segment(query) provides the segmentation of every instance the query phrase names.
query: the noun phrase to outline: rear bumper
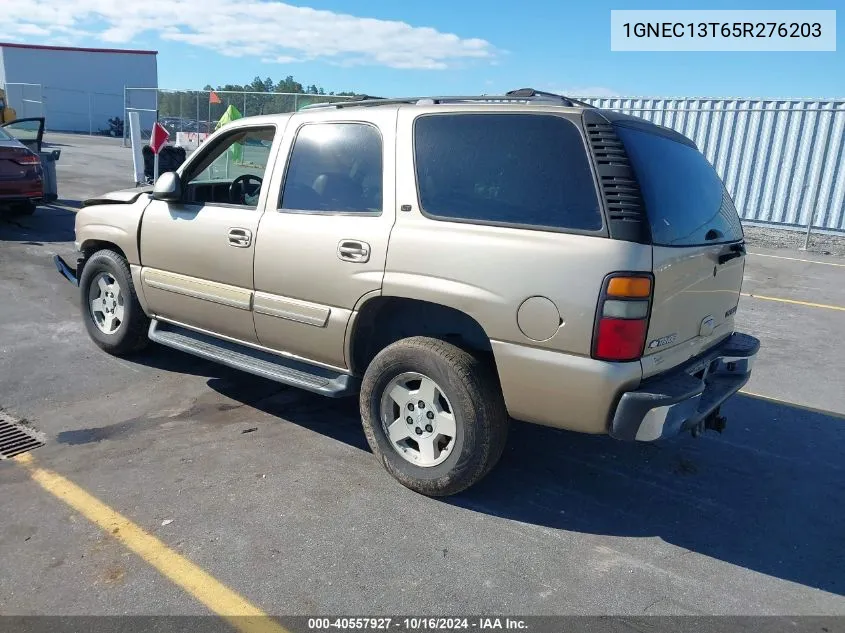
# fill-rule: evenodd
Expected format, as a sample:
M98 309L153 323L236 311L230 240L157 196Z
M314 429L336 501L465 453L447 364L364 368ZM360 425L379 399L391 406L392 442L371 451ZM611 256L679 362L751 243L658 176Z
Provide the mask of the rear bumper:
M696 428L706 419L717 412L720 405L745 385L750 377L753 361L759 349L759 339L740 333L734 333L715 347L681 367L643 381L637 389L623 393L612 419L609 433L612 437L622 440L654 441L675 435L685 430Z
M37 202L43 200L44 198L43 192L37 191L30 192L24 192L12 194L0 194L0 205L12 204L32 201Z
M29 201L36 201L44 198L44 183L39 171L32 170L23 178L10 179L6 177L0 177L0 204L4 204Z

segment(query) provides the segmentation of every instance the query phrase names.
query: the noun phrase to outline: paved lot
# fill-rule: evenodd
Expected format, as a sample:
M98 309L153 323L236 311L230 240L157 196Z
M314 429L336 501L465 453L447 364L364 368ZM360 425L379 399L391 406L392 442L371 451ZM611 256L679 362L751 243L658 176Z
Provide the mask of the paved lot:
M354 401L329 401L155 346L132 361L108 357L89 341L79 317L76 292L55 273L49 256L72 252L73 208L87 195L131 184L131 160L117 142L54 135L50 140L65 145L59 166L61 204L16 222L0 221L0 407L46 433L48 444L33 453L36 464L69 479L266 612L277 614L355 613L378 614L522 613L530 614L845 614L845 362L843 358L845 307L845 260L787 251L757 252L748 259L745 293L769 298L743 297L739 312L739 328L759 336L764 344L748 393L729 402L726 434L681 438L659 445L632 445L515 423L502 464L477 488L445 501L418 496L393 481L367 451ZM102 530L34 482L21 464L0 462L0 614L204 614L209 610L130 551L115 535ZM784 299L828 306L822 307L770 300Z

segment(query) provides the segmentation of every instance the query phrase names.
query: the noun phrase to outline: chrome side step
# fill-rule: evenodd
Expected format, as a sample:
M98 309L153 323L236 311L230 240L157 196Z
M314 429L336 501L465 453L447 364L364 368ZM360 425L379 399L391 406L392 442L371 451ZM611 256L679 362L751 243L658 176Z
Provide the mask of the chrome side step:
M175 325L152 319L148 333L150 340L160 344L235 368L271 380L331 397L341 397L358 393L359 380L352 376L248 347Z

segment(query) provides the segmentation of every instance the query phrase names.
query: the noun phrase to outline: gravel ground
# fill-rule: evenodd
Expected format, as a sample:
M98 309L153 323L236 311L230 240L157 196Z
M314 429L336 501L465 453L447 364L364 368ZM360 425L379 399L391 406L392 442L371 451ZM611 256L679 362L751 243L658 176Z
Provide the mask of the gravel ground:
M743 224L746 241L748 245L766 248L791 249L803 249L806 234L805 230L797 230L788 228L756 226ZM807 252L845 257L845 235L835 235L812 232Z

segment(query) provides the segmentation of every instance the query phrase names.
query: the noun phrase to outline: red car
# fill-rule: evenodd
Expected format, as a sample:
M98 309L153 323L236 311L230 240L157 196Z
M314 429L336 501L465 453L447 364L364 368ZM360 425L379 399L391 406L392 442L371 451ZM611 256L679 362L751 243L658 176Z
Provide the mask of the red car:
M31 214L35 211L36 205L44 196L44 185L43 170L39 154L43 133L43 119L18 119L0 127L0 211L9 211L20 214Z

